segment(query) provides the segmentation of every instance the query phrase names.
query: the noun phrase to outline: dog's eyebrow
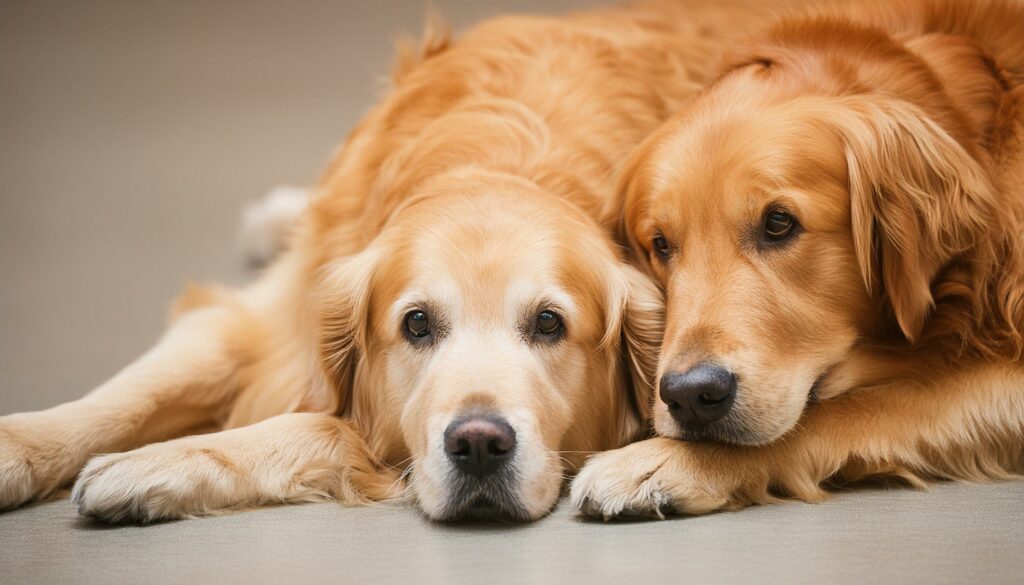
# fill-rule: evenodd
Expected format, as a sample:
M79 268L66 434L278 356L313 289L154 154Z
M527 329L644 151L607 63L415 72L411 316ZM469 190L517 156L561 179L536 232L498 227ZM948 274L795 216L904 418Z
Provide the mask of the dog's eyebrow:
M425 289L417 288L406 292L397 298L395 302L391 304L389 312L392 320L398 320L409 311L416 309L429 309L435 311L452 311L459 305L459 298L456 287L443 284L436 283Z
M562 290L558 289L541 289L530 295L524 295L513 301L518 303L519 309L518 314L528 314L537 312L541 310L548 309L557 312L566 317L575 317L577 312L577 305L569 294ZM524 298L531 299L525 303L518 300Z
M560 294L559 295L541 300L539 304L544 308L548 308L569 316L576 314L576 305L568 295Z

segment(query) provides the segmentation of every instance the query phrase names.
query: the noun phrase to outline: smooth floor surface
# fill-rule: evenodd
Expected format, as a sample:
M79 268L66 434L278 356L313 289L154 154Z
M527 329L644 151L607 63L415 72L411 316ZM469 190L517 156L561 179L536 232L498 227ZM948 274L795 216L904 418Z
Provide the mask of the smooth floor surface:
M318 0L289 3L260 0L47 1L0 1L0 413L43 408L80 396L143 352L162 331L168 304L188 280L242 282L248 278L234 241L242 205L279 183L312 184L335 146L380 93L396 37L418 32L424 12L421 2ZM1024 583L1024 482L982 486L940 485L930 492L849 490L822 505L788 504L697 518L609 524L582 521L566 508L533 525L434 525L409 508L346 509L332 504L286 507L145 527L103 527L77 518L66 499L0 514L0 584L20 583L555 583L768 582L783 583ZM442 13L459 26L505 10L561 11L587 2L558 0L503 1L433 0Z
M18 583L248 583L344 583L377 585L431 583L539 584L782 583L832 584L849 583L1007 584L1024 582L1024 508L1024 481L992 486L940 485L928 492L871 490L839 494L826 504L787 504L694 518L607 524L579 519L564 505L551 517L529 525L436 525L409 508L344 508L336 504L290 506L142 527L108 527L78 518L66 499L0 515L0 582L11 585Z

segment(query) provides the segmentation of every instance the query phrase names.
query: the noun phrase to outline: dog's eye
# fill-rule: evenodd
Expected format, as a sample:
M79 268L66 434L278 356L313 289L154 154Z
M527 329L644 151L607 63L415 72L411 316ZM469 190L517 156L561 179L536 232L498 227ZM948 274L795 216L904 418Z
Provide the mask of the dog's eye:
M771 242L780 242L785 240L793 234L797 225L796 218L789 214L783 211L776 210L770 212L765 216L764 227L764 233L765 239Z
M429 318L424 311L415 310L408 313L405 318L405 326L407 334L414 338L423 338L431 333Z
M544 310L538 314L536 322L536 330L538 334L549 337L553 337L559 335L562 330L562 322L560 317L555 312L548 310Z
M662 234L657 234L652 241L652 249L659 258L664 259L668 258L671 252L671 247L667 239Z

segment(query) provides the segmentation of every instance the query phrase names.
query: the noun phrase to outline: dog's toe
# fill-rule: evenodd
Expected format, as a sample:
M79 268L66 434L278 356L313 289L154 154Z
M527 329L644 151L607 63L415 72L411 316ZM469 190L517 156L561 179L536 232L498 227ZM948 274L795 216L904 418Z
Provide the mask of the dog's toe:
M694 447L664 439L651 439L616 450L603 453L590 459L574 480L570 492L571 502L582 514L607 520L620 517L641 517L662 519L671 514L701 514L725 508L733 501L728 482L710 481L716 477L710 471L701 469L689 450Z
M147 523L177 519L208 513L211 495L230 488L231 479L219 474L204 473L203 467L176 453L149 453L142 451L94 458L83 470L72 491L72 501L81 515L112 523Z
M607 521L619 517L647 517L664 518L664 511L671 506L668 496L657 488L656 481L649 474L639 473L621 458L629 455L618 452L609 452L594 458L588 463L573 482L570 492L570 501L582 514Z
M156 520L174 518L173 514L161 513L160 508L150 504L161 501L159 484L154 484L151 477L140 475L130 462L117 455L110 455L95 458L84 468L72 490L72 503L81 515L112 523L148 523Z
M0 510L10 509L21 505L31 500L35 493L32 468L26 456L13 448L0 444Z

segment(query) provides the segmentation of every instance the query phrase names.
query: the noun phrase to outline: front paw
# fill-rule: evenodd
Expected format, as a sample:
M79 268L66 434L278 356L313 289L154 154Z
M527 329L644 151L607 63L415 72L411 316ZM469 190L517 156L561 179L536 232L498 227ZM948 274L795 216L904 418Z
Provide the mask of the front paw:
M34 500L44 499L69 483L85 461L81 442L73 440L73 435L66 422L46 412L38 413L22 413L0 417L0 510L10 509Z
M0 510L5 510L19 506L31 500L36 494L36 482L33 474L31 450L8 434L0 430Z
M655 438L597 455L590 459L574 480L571 487L570 500L583 514L607 520L618 517L650 517L661 518L674 513L701 514L728 507L731 502L730 491L722 487L725 482L715 480L713 469L701 469L700 460L691 450L699 447L671 439Z
M183 449L167 448L162 445L153 445L132 452L95 457L86 465L75 484L72 493L72 501L81 515L113 523L147 523L203 515L238 503L238 472L224 456L210 449Z

